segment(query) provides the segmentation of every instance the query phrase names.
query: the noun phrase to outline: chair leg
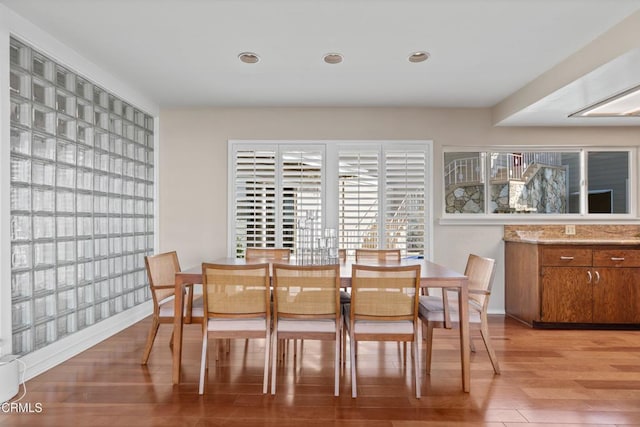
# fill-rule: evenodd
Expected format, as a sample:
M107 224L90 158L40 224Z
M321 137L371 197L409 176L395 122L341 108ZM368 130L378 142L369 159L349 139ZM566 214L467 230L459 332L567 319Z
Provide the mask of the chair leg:
M356 346L354 337L350 334L350 348L351 370L352 394L352 398L356 398L357 396L356 371L356 353L355 355Z
M192 284L186 286L186 293L187 291L186 300L186 310L184 322L185 324L189 324L192 323L192 312L194 292L194 288Z
M402 343L403 347L403 365L406 366L407 356L407 343L406 341Z
M335 358L333 362L334 377L333 380L334 383L333 388L333 396L339 396L340 394L340 335L340 326L336 325L336 351Z
M203 334L202 350L201 357L200 379L199 384L199 393L200 395L204 394L204 389L205 371L207 360L207 350L208 336L208 332L205 330Z
M471 335L469 339L470 346L470 350L473 354L474 353L476 352L476 348L474 343L471 337Z
M413 359L414 365L415 384L416 388L416 398L419 399L421 398L421 362L420 358L421 354L421 345L422 339L421 328L421 324L417 324L415 328L414 344L412 342L412 346L414 350L414 355Z
M427 323L426 341L427 341L426 357L425 366L427 374L430 374L432 355L433 328L433 326L431 323Z
M344 366L346 363L346 329L343 322L341 326L341 362Z
M172 332L169 342L169 346L171 350L172 352L173 350L174 334L175 331L173 329Z
M142 365L146 365L158 330L160 324L158 318L154 315L152 321L151 329L149 331L141 363ZM171 339L171 344L173 341Z
M481 335L490 358L495 374L500 374L500 369L497 357L493 348L491 344L491 338L489 332L488 325L488 321L485 316L482 316L481 327Z
M275 328L271 335L272 362L271 383L271 394L275 396L276 388L276 370L277 360L280 352L278 351L279 345L277 334L277 330Z
M263 380L263 394L267 394L268 390L268 385L269 365L270 347L271 337L270 330L270 326L271 325L267 324L265 339L264 367Z

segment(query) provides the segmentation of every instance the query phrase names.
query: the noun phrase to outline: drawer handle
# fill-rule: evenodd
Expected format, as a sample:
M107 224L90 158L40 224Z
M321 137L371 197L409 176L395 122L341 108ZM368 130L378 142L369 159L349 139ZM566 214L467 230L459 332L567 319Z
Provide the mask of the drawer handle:
M560 256L560 259L563 260L574 260L574 257L572 256Z
M611 261L623 261L626 259L623 257L611 257Z
M591 271L587 271L588 278L588 282L586 283L591 283L592 281L592 275Z

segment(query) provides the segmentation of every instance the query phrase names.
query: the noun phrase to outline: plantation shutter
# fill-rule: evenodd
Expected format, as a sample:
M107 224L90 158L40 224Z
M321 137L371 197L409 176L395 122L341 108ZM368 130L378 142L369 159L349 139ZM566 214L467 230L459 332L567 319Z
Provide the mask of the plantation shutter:
M402 250L403 255L424 255L425 231L425 189L427 160L426 151L394 150L387 150L384 155L385 174L384 197L385 204L384 211L384 227L385 247Z
M379 240L379 149L371 150L339 150L339 172L338 197L339 247L347 250L348 255L352 256L357 248L378 248Z
M338 247L347 250L348 256L353 257L357 248L383 249L388 248L401 249L403 256L429 256L429 195L425 194L429 187L430 145L424 142L404 141L348 141L344 142L280 141L249 141L242 143L231 143L229 153L229 256L244 257L245 247L289 248L293 257L304 258L324 242L318 239L327 227L338 229Z
M276 216L277 212L276 175L276 150L264 150L242 149L235 152L234 165L234 195L235 217L235 250L236 256L244 254L245 247L276 247Z
M292 255L296 256L296 249L302 238L297 234L300 221L313 218L318 233L323 220L322 216L323 200L323 163L324 149L310 146L306 146L302 149L284 146L280 151L282 178L281 184L282 204L281 228L282 232L282 247L292 249Z

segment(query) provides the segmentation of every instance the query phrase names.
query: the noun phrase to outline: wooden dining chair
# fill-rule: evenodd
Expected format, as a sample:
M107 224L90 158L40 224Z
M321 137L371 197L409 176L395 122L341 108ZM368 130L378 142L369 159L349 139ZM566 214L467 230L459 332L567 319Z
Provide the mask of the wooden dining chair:
M367 249L362 248L356 249L355 253L356 263L374 263L397 262L401 261L401 251L398 249ZM406 362L406 355L407 351L406 342L402 345L403 351L403 358L405 364Z
M339 396L340 341L342 322L339 293L340 287L340 268L338 264L328 265L296 266L280 264L273 264L273 316L271 393L275 395L276 387L276 373L278 340L291 339L333 340L335 344L334 373L334 395Z
M265 338L263 384L263 394L267 394L268 384L268 367L271 329L270 292L270 276L268 263L240 265L224 265L208 263L202 263L203 298L206 320L203 324L201 365L199 389L199 394L203 394L207 368L207 351L209 338L227 339L236 338Z
M245 251L245 259L249 260L254 259L273 261L289 261L290 257L290 250L285 248L267 248L247 247Z
M401 266L373 266L356 264L352 266L351 303L347 312L345 322L350 340L351 377L352 381L352 397L357 397L356 371L356 347L358 341L392 341L413 343L413 367L415 376L416 398L420 398L420 360L421 330L418 320L418 303L421 267L417 265Z
M153 304L152 324L150 328L143 353L141 365L146 365L156 337L160 324L174 323L175 273L181 272L177 252L173 251L145 257L145 263ZM203 303L202 298L194 298L193 285L186 285L187 296L185 300L184 323L203 323ZM173 342L173 333L169 344L172 348Z
M469 323L479 324L482 338L490 358L495 373L500 374L498 359L492 346L489 331L487 315L488 306L495 273L495 260L472 254L468 258L464 274L468 277L469 301ZM427 342L426 361L426 372L429 373L431 368L433 332L436 327L444 328L451 315L451 321L459 323L459 311L457 301L448 301L447 293L443 288L443 296L420 296L419 316L426 328L426 334L425 338ZM475 350L471 342L473 352Z
M369 261L378 262L401 261L401 251L398 249L356 249L355 254L356 263L359 263Z

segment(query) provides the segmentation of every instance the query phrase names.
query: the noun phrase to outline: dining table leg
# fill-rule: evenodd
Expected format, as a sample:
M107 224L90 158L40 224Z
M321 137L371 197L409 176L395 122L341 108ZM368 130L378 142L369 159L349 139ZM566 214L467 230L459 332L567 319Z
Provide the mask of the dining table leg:
M458 295L460 330L461 365L463 389L464 392L470 392L470 346L469 323L468 296L468 281L465 281L460 288Z
M182 278L180 276L176 276L175 283L175 294L174 301L175 305L174 310L173 350L173 357L172 380L173 384L180 384L182 340L183 326L183 304L184 286Z

